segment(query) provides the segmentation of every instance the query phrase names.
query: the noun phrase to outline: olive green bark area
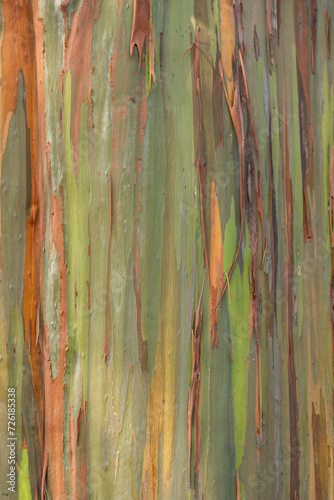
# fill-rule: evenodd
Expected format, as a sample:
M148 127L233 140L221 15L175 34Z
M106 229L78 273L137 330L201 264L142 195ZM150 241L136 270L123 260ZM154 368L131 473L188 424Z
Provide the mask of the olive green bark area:
M90 241L89 272L90 300L88 359L88 396L87 417L88 429L95 429L97 432L88 432L89 451L88 458L87 494L92 498L98 498L98 492L111 491L111 487L116 457L111 451L111 439L115 440L119 429L109 423L114 413L110 410L111 402L111 386L112 374L110 361L104 362L104 353L105 335L109 341L108 356L112 354L111 345L112 331L107 319L108 295L110 288L108 277L107 266L111 267L108 253L111 219L110 221L111 206L110 191L114 192L110 182L110 173L113 125L112 89L110 85L110 59L112 55L117 24L117 16L110 16L111 10L115 8L115 2L102 2L99 15L94 24L92 42L92 63L94 67L92 78L92 87L94 94L94 103L92 111L92 121L95 125L88 133L91 170L90 185L89 234Z
M21 405L24 331L21 308L23 285L24 253L25 237L25 222L30 203L30 196L31 186L29 174L30 167L28 157L29 131L26 123L25 90L24 78L20 72L18 76L18 94L16 108L10 119L6 148L2 159L0 197L1 229L0 237L1 241L0 302L0 325L1 350L0 354L1 392L0 399L2 403L0 415L1 437L0 445L1 449L0 467L1 489L2 494L6 494L9 469L7 461L9 451L7 438L9 437L7 425L8 421L7 409L8 393L8 388L15 388L15 429L17 460L21 460L22 450L22 413L25 409Z

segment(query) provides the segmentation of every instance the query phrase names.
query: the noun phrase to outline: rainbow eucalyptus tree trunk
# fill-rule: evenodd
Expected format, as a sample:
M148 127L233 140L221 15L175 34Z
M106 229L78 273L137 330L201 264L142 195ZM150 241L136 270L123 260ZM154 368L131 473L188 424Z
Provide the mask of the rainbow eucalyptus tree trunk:
M24 499L251 499L329 499L334 497L333 341L334 331L334 158L333 150L334 6L332 0L252 0L117 0L3 0L1 5L0 168L0 476L2 496Z

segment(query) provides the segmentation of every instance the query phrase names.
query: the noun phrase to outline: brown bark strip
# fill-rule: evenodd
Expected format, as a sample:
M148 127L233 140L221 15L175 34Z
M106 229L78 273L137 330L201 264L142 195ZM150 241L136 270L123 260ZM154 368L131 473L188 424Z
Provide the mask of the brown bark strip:
M141 57L144 47L146 37L147 39L149 28L149 0L135 0L134 3L133 21L131 37L130 44L130 55L132 58L135 45L137 45L138 50L139 54L139 61L141 61Z
M322 389L320 391L320 412L316 414L314 402L312 402L312 420L313 442L314 461L315 479L315 500L323 500L328 498L328 489L330 461L330 451L327 442L326 417L325 405L322 390Z
M253 184L255 187L255 192L257 203L257 208L261 223L262 229L263 241L262 264L263 266L263 262L266 248L266 237L264 227L264 215L263 211L262 190L262 181L261 164L258 144L255 126L253 116L249 93L245 70L242 53L239 52L244 85L246 94L248 111L248 115L250 119L252 127L253 137L255 148L257 154L258 162L258 176L254 175L254 180ZM259 180L259 187L258 184L258 178Z
M269 50L271 62L271 64L273 64L274 58L272 39L273 37L272 33L271 20L272 13L271 12L271 0L266 0L266 14L267 26L268 36Z
M216 58L214 63L212 56L211 57L212 85L212 94L211 99L212 103L213 125L213 131L214 135L215 147L219 144L224 147L223 126L223 92L222 85L220 79L219 69L220 53L218 39L218 32L216 28Z
M304 217L304 240L311 240L311 220L309 207L307 194L306 187L307 186L304 186L303 193L303 197Z
M108 339L106 335L105 334L104 349L104 362L106 363L109 358L109 352L108 354L109 349L108 344Z
M243 15L243 4L242 0L234 0L233 4L234 6L234 10L237 23L238 38L239 44L239 50L243 53L245 49L244 42L244 36Z
M192 74L192 88L193 96L195 96L197 89L197 99L193 98L193 111L195 119L193 124L194 128L194 137L196 137L197 141L195 148L197 156L198 179L200 198L201 224L205 263L207 270L209 282L210 282L210 273L205 226L204 192L206 168L205 160L206 148L206 141L205 132L203 129L202 104L201 81L199 50L199 31L196 26L195 37L195 42L193 42L192 34L190 34L190 45L183 55L181 61L186 54L191 48Z
M293 332L294 323L293 312L293 306L294 298L293 294L294 272L293 224L293 205L292 184L290 175L289 154L285 93L284 94L285 118L284 141L285 146L284 153L284 165L285 188L284 192L285 200L286 251L285 266L286 298L286 319L285 324L288 347L289 392L290 437L290 492L291 498L298 500L299 496L300 479L299 474L299 440L298 419L299 421L297 394L296 371L294 361Z
M206 237L205 224L205 219L203 199L204 196L203 191L203 175L205 167L204 161L203 163L200 157L198 160L198 174L200 194L200 203L201 217L202 235L204 250L205 261L209 280L210 283L210 270L208 256Z
M259 342L256 342L256 406L255 423L256 429L257 451L257 463L260 464L261 444L261 402L260 379L260 346Z
M194 475L196 477L198 473L199 465L199 459L198 461L201 432L200 429L200 415L201 393L201 377L202 373L201 350L201 344L203 317L203 310L201 310L202 301L205 281L205 274L204 276L201 292L197 308L195 314L192 332L192 362L191 385L189 389L188 402L188 475L189 487L191 483L191 462L192 440L193 418L195 414L196 441L195 452Z
M331 272L329 291L330 303L331 324L332 340L332 368L334 374L334 146L333 146L331 159L330 172L330 208L329 221L331 240L331 251L332 255Z
M46 476L48 461L48 455L46 449L44 449L43 462L42 476L41 485L41 492L40 494L42 499L46 498L45 489L45 484ZM37 500L38 496L36 493L36 498Z
M81 396L81 401L78 416L76 420L76 444L77 444L79 440L80 428L81 417L82 405L82 398Z
M88 111L91 120L91 107L93 102L90 96L92 91L92 76L91 53L91 46L94 22L98 15L101 0L85 0L82 5L79 12L73 12L71 26L65 44L65 56L63 74L70 70L72 82L71 101L72 101L73 117L71 117L71 137L73 144L73 157L75 177L78 173L79 163L79 153L80 131L81 109L82 103L89 104ZM68 16L64 16L65 26Z
M258 295L257 272L258 235L257 201L257 191L254 155L253 154L253 140L251 131L250 118L248 113L248 123L245 141L245 180L247 196L245 198L245 208L249 232L249 244L251 252L251 261L249 279L251 295L250 302L250 335L252 336L254 329L257 339L258 337Z
M313 130L311 104L310 67L309 40L309 28L307 20L306 3L302 0L295 0L295 24L296 46L297 71L299 115L300 137L301 159L303 190L304 194L303 199L303 221L304 241L311 240L312 236L311 232L310 215L306 193L309 187L312 197L313 189L313 173L314 169L313 154Z
M274 426L275 430L275 457L279 456L280 445L281 425L280 412L281 408L280 387L280 363L276 361L278 345L277 322L277 306L276 293L278 270L278 228L276 206L276 195L274 183L274 174L272 150L272 118L270 112L269 117L269 194L270 204L270 227L271 249L272 274L271 287L266 277L266 283L270 300L270 313L268 319L268 326L270 334L273 340L272 363L273 369L274 412L275 420ZM279 464L277 460L276 465L276 476L275 480L276 486L276 498L278 498L278 493L280 484L278 474Z
M256 60L257 62L259 57L260 53L259 41L256 29L256 25L254 25L253 41L254 53Z
M312 73L315 73L315 66L316 46L317 24L317 0L311 0L311 36L312 44L311 48L312 48L311 54L312 68Z

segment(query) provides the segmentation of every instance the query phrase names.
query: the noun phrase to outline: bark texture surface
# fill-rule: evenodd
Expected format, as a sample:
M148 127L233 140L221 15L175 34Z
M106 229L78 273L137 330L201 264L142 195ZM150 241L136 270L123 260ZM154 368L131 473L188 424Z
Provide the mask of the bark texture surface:
M2 0L0 14L0 492L21 499L249 499L334 499L334 150L333 146L334 4L331 0L167 0ZM16 490L8 493L8 389L15 388Z

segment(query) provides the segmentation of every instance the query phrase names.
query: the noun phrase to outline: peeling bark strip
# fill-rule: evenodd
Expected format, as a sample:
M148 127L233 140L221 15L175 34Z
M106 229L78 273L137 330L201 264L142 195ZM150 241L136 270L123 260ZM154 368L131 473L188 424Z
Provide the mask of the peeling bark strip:
M134 3L133 24L132 29L130 45L130 56L132 57L135 45L137 45L138 50L139 54L139 61L141 61L141 56L144 48L145 40L148 36L149 20L149 0L135 0Z
M156 82L155 69L155 39L153 30L152 15L152 0L134 0L133 22L130 45L130 55L132 58L135 45L137 45L139 56L139 64L140 64L146 38L147 49L149 61L149 85L151 90L151 78Z

